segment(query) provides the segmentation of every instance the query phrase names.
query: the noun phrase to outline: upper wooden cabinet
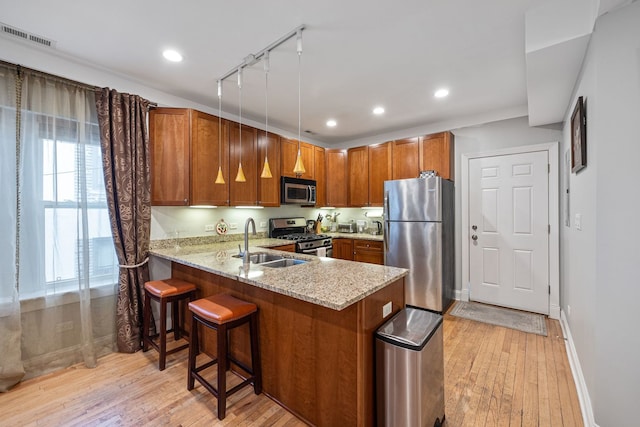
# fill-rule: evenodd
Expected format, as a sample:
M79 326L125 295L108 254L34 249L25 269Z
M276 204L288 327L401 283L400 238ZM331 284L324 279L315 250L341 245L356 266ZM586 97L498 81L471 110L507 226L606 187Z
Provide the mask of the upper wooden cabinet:
M384 181L392 179L392 144L387 142L382 144L372 145L368 146L368 171L369 181L368 185L369 193L369 197L368 206L382 206L384 197Z
M151 204L173 206L196 205L227 205L229 201L228 185L214 185L219 164L222 168L228 183L228 122L211 115L188 109L176 108L157 108L150 111L149 120L149 133L151 164ZM220 147L222 152L222 158L218 158Z
M325 149L326 163L326 205L336 207L346 207L348 202L347 191L347 151L342 149Z
M281 176L297 177L293 171L298 153L298 141L294 139L290 139L281 137ZM300 178L307 179L315 179L314 158L314 145L300 141L300 150L303 163L306 172L300 176Z
M429 135L422 137L421 144L422 151L421 156L422 165L420 170L436 170L441 178L454 180L454 135L450 132L442 132L435 134Z
M280 206L280 164L281 160L280 149L280 136L271 133L265 134L265 132L258 130L258 167L257 171L258 197L258 205L268 207L275 207ZM268 156L269 165L272 173L272 178L261 178L260 176L264 167L265 156Z
M382 206L383 202L383 188L385 180L390 180L392 175L392 152L390 143L384 143L375 145L353 148L348 150L349 196L349 206Z
M191 114L191 172L190 184L191 192L190 205L203 205L224 206L229 204L229 124L226 120L207 114L192 109ZM225 184L214 184L219 167L221 165ZM218 158L221 152L222 157Z
M325 149L321 147L314 146L314 171L316 183L316 206L321 207L327 205L326 200L326 160Z
M418 137L392 141L393 160L392 165L392 179L397 180L395 179L417 178L420 171L420 138Z
M348 206L367 206L368 204L368 146L355 147L348 150Z
M230 205L234 206L253 205L257 205L257 178L258 174L257 147L257 129L246 125L242 125L241 135L239 123L230 122L230 162L229 160L230 173L229 187L230 193ZM238 170L240 161L241 161L244 174L246 178L246 182L238 182L235 180Z
M190 197L189 191L190 187L189 175L190 167L190 110L167 108L151 109L149 116L149 133L151 164L151 205L189 205Z
M451 132L443 132L424 136L393 141L393 162L392 175L394 179L418 178L420 171L431 170L437 171L440 176L446 179L453 179L454 175L454 154L453 149L454 143L454 138Z

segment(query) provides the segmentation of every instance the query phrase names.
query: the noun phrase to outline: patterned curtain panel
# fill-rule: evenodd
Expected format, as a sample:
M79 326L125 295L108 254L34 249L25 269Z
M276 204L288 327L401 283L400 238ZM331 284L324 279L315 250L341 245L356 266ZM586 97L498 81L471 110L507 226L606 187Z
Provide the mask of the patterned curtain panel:
M147 121L149 102L137 96L119 93L104 87L96 92L96 101L100 130L104 175L112 234L117 255L120 264L116 314L117 351L130 353L141 349L141 339L144 283L149 280L148 257L151 209L150 200L150 175Z

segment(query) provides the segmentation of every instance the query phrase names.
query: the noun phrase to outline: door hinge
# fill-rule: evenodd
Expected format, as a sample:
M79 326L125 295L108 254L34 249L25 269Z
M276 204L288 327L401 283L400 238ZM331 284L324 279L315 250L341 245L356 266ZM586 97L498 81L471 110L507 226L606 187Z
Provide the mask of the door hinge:
M548 287L548 293L550 296L551 293L551 289L549 285Z
M549 163L548 165L548 172L549 174L551 170L551 166Z
M551 230L550 224L548 224L548 234L550 234Z

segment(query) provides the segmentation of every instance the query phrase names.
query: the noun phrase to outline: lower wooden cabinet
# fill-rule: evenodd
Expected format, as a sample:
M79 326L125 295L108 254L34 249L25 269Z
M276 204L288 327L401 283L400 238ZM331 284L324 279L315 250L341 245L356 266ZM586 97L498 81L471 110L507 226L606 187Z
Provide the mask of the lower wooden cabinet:
M353 249L353 239L343 238L335 238L332 240L333 246L333 258L348 260L354 260Z
M376 264L383 265L384 263L383 241L377 241L361 239L354 239L353 244L353 260L356 261Z
M267 248L270 249L284 251L291 252L295 252L295 244L286 244L288 245L275 246Z
M382 265L384 264L384 259L383 242L381 241L362 239L338 238L333 238L333 257L335 258Z

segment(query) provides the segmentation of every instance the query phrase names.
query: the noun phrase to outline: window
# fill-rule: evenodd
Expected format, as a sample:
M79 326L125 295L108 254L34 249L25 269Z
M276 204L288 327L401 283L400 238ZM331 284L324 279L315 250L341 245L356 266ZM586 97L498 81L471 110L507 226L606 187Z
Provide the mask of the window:
M112 241L103 175L98 123L86 123L27 111L22 113L28 127L37 128L37 132L26 134L24 169L32 171L24 177L22 225L23 229L34 227L32 232L27 231L30 240L40 237L41 242L24 242L30 250L28 264L40 264L44 268L30 268L28 280L21 280L20 295L22 299L73 291L78 291L81 281L88 280L90 287L116 284L118 279L118 264ZM21 249L21 277L24 253ZM36 193L24 196L24 191Z

